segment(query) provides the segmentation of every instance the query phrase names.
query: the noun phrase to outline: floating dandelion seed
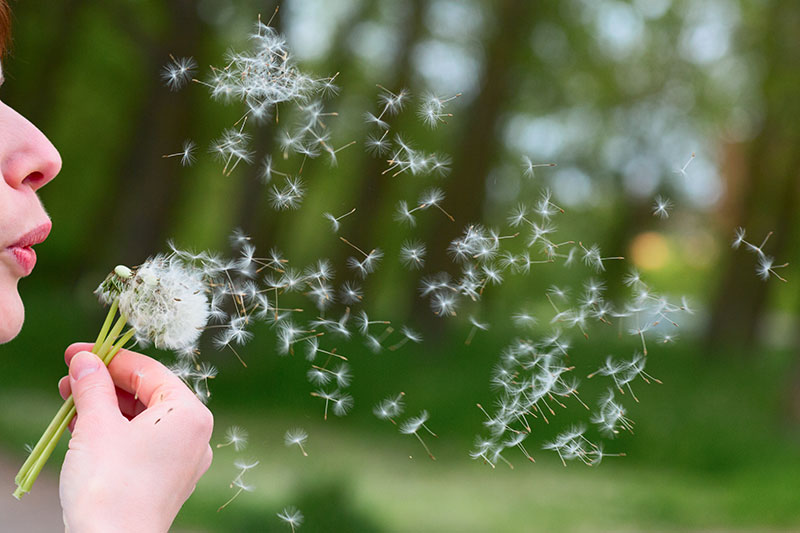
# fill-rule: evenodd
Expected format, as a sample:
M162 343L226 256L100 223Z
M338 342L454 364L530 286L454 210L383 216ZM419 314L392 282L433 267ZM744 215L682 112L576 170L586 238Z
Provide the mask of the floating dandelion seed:
M658 217L664 219L668 218L673 205L671 201L667 198L659 195L656 198L652 208L653 215Z
M407 326L403 326L401 329L401 333L403 337L400 341L393 345L388 348L391 351L395 351L403 346L410 341L414 343L418 343L422 342L422 336Z
M337 217L329 213L323 213L323 217L327 219L331 222L332 230L334 233L338 233L340 226L340 221L341 219L350 215L356 211L356 208L354 208L349 211Z
M433 436L438 437L425 425L429 418L429 414L425 409L418 416L410 418L401 424L398 428L399 431L404 434L413 434L419 441L431 459L435 461L435 458L426 444L419 434L419 429L424 429Z
M237 490L232 497L217 509L217 513L229 505L231 503L243 492L251 492L255 490L254 486L245 483L243 477L245 473L259 464L259 461L247 462L238 459L233 465L240 470L233 480L230 485L231 488L236 488Z
M444 98L431 94L425 96L417 113L420 119L428 126L433 129L439 125L446 123L446 119L452 117L452 113L445 112L445 107L447 103L461 96L461 92L452 96Z
M691 163L695 158L696 154L693 152L690 157L684 165L680 168L675 170L675 172L684 176L687 176L686 170Z
M292 532L293 533L301 526L304 520L304 516L301 511L294 507L290 506L283 509L281 512L277 513L278 518L290 527Z
M384 105L383 110L378 118L380 118L386 115L395 115L400 112L403 108L410 95L406 89L402 89L396 94L381 85L376 85L383 91L379 96L379 103Z
M376 404L373 409L375 416L382 420L389 420L392 424L397 425L396 421L394 419L404 412L405 408L404 398L405 393L401 391L398 395L389 397Z
M470 315L469 320L473 327L471 329L465 341L465 345L470 345L477 331L480 330L485 331L489 329L489 323L482 323L476 320L476 319Z
M524 176L530 178L535 178L535 169L545 167L554 167L558 165L555 163L546 163L534 164L530 158L526 156L522 157L523 162Z
M761 279L765 280L769 279L770 275L773 275L784 283L788 281L775 272L775 269L787 267L790 263L786 263L779 265L774 265L774 257L763 255L759 257L759 263L756 268L756 272Z
M758 258L758 263L755 270L758 276L765 281L769 279L771 275L784 282L788 281L777 273L775 269L783 268L788 266L789 262L778 265L774 265L774 258L765 254L764 248L774 232L769 231L759 246L745 240L746 234L745 228L739 227L735 231L735 237L731 244L732 248L737 249L743 244L749 252L756 254Z
M400 259L402 264L407 267L413 269L419 269L423 267L425 262L426 249L423 243L416 241L406 241L401 248L400 253Z
M197 67L196 61L191 57L182 57L177 59L170 53L170 62L164 66L161 75L162 79L171 91L176 91L184 87L193 75Z
M220 448L232 445L236 451L241 451L247 446L248 440L248 432L242 428L237 426L231 426L226 432L225 441L216 445L217 448Z
M295 428L287 431L284 437L284 442L287 447L298 446L304 456L308 456L308 455L304 447L304 445L308 438L308 434L304 429L300 428Z
M431 207L435 207L452 221L455 221L454 217L442 208L440 204L444 200L445 196L444 192L438 188L434 187L426 190L419 198L419 208L424 209Z
M188 166L192 164L196 159L194 153L196 149L196 144L190 140L185 140L182 146L182 151L170 154L163 155L162 158L180 157L181 165L184 166Z

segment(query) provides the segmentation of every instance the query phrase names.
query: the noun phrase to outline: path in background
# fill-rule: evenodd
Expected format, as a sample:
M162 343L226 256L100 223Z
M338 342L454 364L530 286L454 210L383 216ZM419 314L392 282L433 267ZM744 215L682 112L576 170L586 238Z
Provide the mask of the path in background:
M37 480L31 493L27 494L21 501L16 500L12 495L15 485L13 480L20 466L15 458L0 454L0 505L0 531L5 532L46 533L53 533L64 529L58 491L58 479L53 473L46 471L41 473Z
M36 482L32 492L23 497L20 502L11 495L15 487L13 480L20 466L17 459L0 453L0 487L4 492L0 493L0 533L52 533L64 530L58 490L58 476L47 471L41 473ZM174 533L201 533L199 530L170 530Z

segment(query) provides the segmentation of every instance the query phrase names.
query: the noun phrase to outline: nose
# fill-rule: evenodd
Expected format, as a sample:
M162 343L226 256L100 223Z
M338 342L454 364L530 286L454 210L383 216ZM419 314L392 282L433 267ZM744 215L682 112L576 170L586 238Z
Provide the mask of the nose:
M10 107L0 101L0 172L7 183L14 188L29 187L35 191L44 186L56 176L61 168L61 158L57 150L42 132L26 119Z

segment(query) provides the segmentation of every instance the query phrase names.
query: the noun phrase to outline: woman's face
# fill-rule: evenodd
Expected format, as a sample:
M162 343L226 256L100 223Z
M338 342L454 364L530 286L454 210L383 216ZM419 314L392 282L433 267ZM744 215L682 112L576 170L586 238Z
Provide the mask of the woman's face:
M56 149L38 129L11 108L0 102L0 343L9 341L20 331L24 318L24 309L17 286L20 279L30 274L36 261L36 256L32 246L43 241L50 231L51 223L37 195L37 190L54 178L61 168L61 159ZM4 81L0 68L0 84Z

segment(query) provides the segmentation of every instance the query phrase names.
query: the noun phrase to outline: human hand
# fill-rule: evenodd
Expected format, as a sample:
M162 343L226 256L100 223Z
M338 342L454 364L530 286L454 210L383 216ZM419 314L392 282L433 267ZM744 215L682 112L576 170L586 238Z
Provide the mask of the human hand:
M209 445L213 424L212 414L185 384L160 363L149 357L127 350L121 350L106 369L101 360L89 352L92 344L76 343L66 350L65 357L70 374L59 382L59 390L64 399L73 393L77 414L70 427L72 435L60 476L60 496L66 530L72 533L97 532L166 532L183 504L211 463L212 451Z

